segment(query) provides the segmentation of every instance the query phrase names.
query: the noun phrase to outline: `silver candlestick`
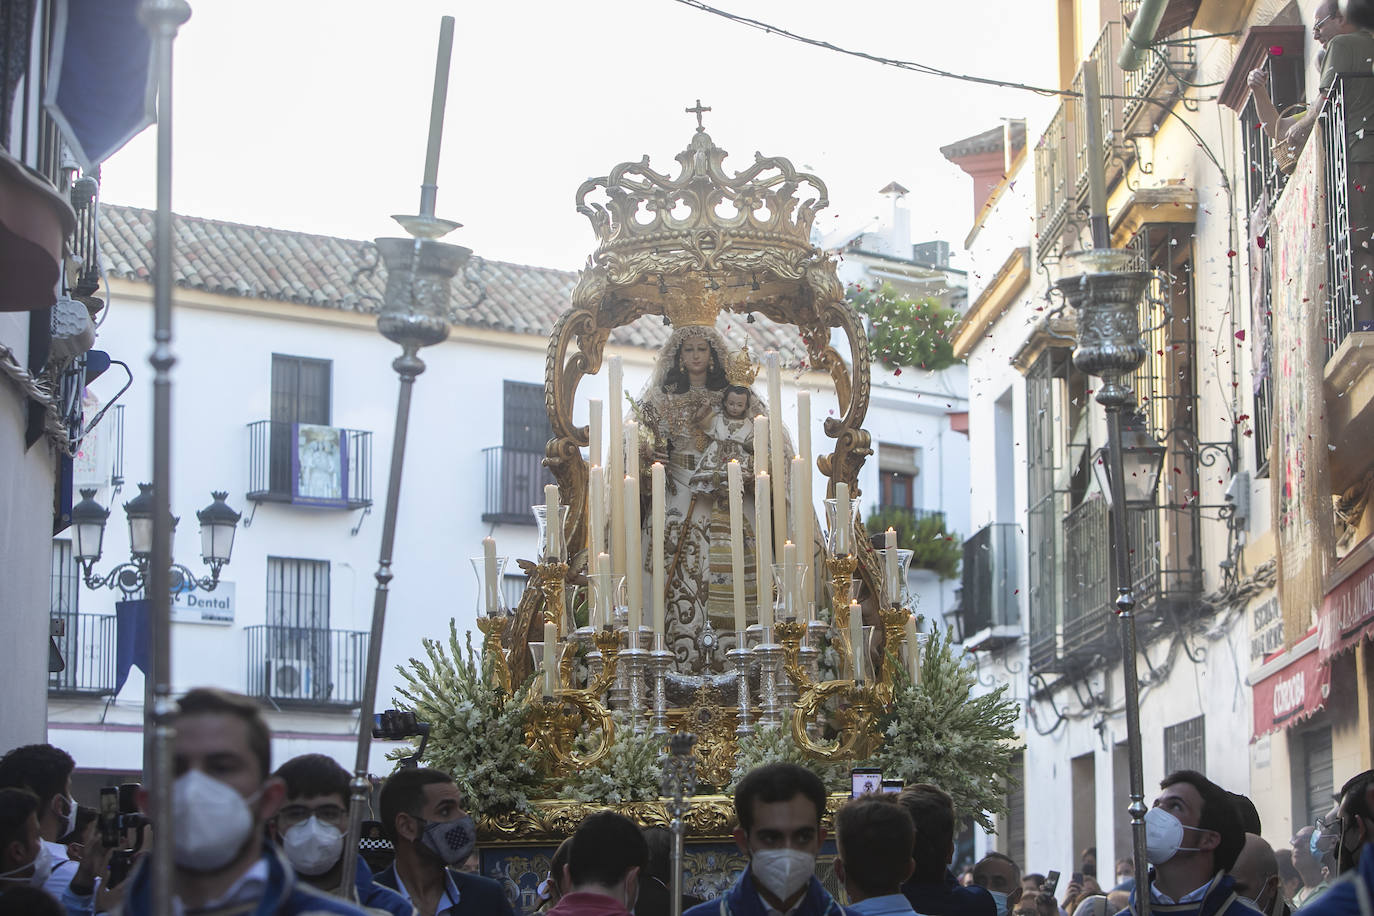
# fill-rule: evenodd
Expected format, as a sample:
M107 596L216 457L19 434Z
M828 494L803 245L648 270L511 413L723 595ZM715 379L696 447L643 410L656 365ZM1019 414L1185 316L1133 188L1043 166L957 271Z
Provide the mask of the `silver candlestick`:
M667 723L667 700L666 677L675 659L674 654L666 649L664 635L656 632L653 638L653 648L650 654L649 663L653 678L653 708L652 735L662 735L670 733Z
M682 916L684 840L686 830L685 817L696 789L696 762L693 750L697 737L689 733L680 733L672 736L669 743L670 749L660 787L662 793L668 800L665 806L670 818L669 827L672 837L670 885L669 890L670 916Z
M628 693L628 710L634 734L641 735L645 733L644 710L644 675L649 664L650 653L641 647L638 633L630 632L630 645L621 654L620 662L626 673L626 681Z
M736 730L738 736L751 735L754 730L752 719L749 689L749 678L753 652L747 647L747 631L736 630L736 647L725 654L735 673L738 699L738 720Z
M778 678L784 648L773 640L773 627L763 627L761 631L760 642L754 651L759 660L762 713L760 723L768 727L779 727L782 722L778 688Z

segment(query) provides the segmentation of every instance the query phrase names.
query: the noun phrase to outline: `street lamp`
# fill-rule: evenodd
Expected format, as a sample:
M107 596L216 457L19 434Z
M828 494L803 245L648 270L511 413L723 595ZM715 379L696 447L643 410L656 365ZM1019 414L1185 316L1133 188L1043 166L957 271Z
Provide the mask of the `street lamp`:
M1123 486L1126 505L1154 503L1164 459L1167 449L1149 434L1145 416L1137 410L1122 419L1121 446L1123 469ZM1114 507L1112 482L1110 446L1104 446L1095 451L1092 467L1100 489L1107 499L1109 508Z
M123 505L129 527L131 560L117 565L105 575L97 575L92 567L101 559L104 529L110 512L94 500L96 489L80 489L82 500L72 507L73 556L81 566L84 583L89 589L117 588L127 596L143 592L151 583L152 532L154 519L152 484L139 484L139 494ZM184 565L171 562L169 580L173 591L212 591L218 586L221 568L230 560L235 531L240 515L226 504L227 491L212 491L213 503L196 513L201 527L203 561L211 568L211 576L198 578ZM170 527L174 532L178 519L169 516Z

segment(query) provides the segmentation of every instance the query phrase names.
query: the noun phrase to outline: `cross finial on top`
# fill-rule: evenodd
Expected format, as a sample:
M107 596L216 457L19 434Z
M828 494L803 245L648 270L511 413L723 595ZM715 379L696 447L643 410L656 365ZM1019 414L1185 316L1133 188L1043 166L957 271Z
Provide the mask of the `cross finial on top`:
M695 107L685 109L685 113L691 113L696 115L697 123L697 132L704 132L704 127L702 123L702 117L704 113L712 111L711 107L703 107L700 99L697 99Z

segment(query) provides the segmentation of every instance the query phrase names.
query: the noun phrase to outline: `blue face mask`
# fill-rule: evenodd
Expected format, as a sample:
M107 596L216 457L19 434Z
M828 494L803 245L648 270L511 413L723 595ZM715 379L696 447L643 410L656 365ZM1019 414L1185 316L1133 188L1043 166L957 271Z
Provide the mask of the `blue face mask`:
M1008 896L1006 893L990 890L988 891L994 899L996 906L997 916L1007 916L1008 912Z

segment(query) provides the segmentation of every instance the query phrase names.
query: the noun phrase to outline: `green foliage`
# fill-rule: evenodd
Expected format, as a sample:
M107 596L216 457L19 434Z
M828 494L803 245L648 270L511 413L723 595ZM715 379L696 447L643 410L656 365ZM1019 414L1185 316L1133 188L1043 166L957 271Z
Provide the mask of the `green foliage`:
M468 633L465 648L459 641L455 623L451 620L447 650L439 640L427 638L422 640L429 663L411 657L409 667L396 666L408 686L397 689L406 702L396 706L412 710L419 720L430 723L431 731L424 764L451 773L474 811L493 813L510 810L529 811L529 798L539 796L540 782L524 733L526 707L488 685ZM411 752L407 748L391 753L393 759Z
M1017 749L1015 727L1020 715L1018 703L1005 697L1005 683L986 695L974 696L975 668L965 657L956 656L948 637L937 630L926 641L922 655L920 684L913 685L899 664L893 706L880 723L885 743L868 764L882 768L885 777L937 784L952 796L957 817L973 816L986 831L994 830L990 815L1005 812L1006 785L1012 756Z
M658 796L663 769L665 737L647 734L636 736L627 719L618 715L614 737L608 754L595 766L575 770L559 791L561 797L588 803L612 805L628 802L657 800ZM578 738L579 750L586 751L594 748L594 743L584 736Z
M958 311L943 306L935 299L913 299L899 293L887 282L876 288L852 287L847 294L849 302L871 321L870 349L874 357L886 368L899 372L903 368L919 368L935 372L958 363L952 348L953 330L962 317Z
M913 550L912 567L932 570L943 580L958 577L962 554L962 539L947 530L943 516L928 515L918 518L915 512L899 507L888 506L869 514L865 527L871 534L880 535L890 527L896 531L898 547Z
M814 771L829 788L833 789L841 784L843 768L838 764L827 763L808 756L793 740L790 725L785 723L782 727L758 727L752 734L739 739L735 765L723 794L733 796L736 784L751 770L769 763L784 762L800 765Z

